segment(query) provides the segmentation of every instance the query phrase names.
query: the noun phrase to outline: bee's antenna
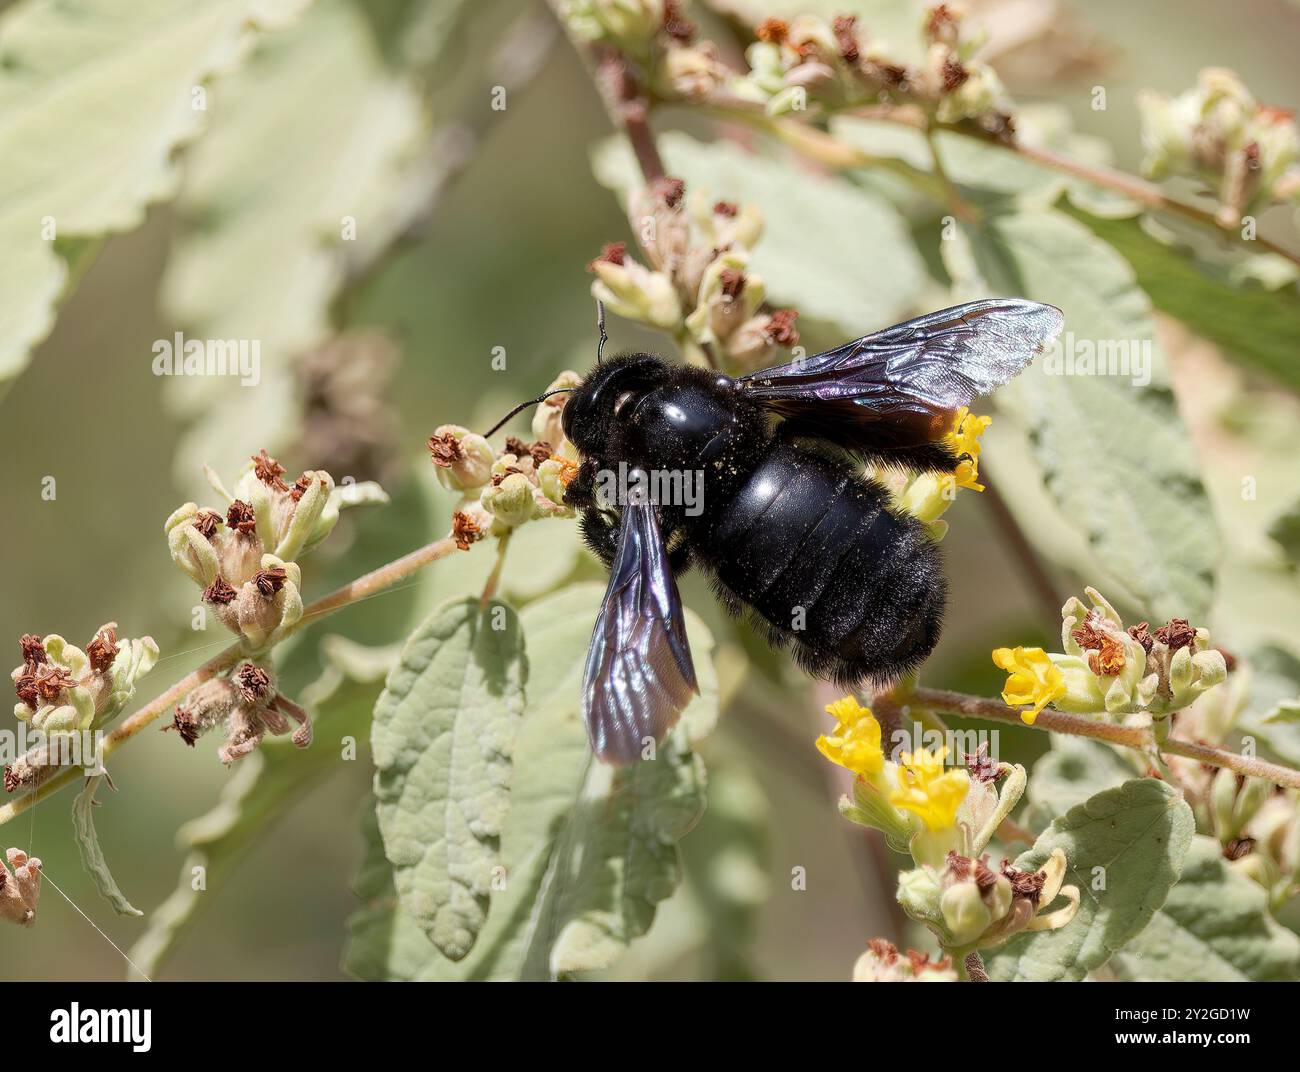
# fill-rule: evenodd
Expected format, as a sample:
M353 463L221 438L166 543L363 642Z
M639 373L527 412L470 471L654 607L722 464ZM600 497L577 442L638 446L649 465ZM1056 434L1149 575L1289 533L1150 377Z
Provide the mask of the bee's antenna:
M603 301L597 299L599 338L597 356L597 365L602 364L604 348L608 340L605 324L605 310Z
M572 387L564 387L551 390L544 393L536 398L518 405L512 409L499 421L493 427L483 434L485 438L492 435L514 416L525 409L538 403L555 394L572 391Z

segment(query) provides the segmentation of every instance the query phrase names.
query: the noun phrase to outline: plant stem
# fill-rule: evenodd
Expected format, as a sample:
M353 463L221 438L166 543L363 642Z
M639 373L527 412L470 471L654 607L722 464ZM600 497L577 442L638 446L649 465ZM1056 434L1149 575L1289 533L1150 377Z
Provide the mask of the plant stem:
M456 550L455 541L449 536L432 542L345 585L309 605L300 620L285 631L280 640L310 623L344 607L390 588L424 567ZM124 721L104 738L101 759L105 759L119 747L161 716L198 686L225 671L249 654L243 644L235 643L177 682L159 696ZM59 767L54 774L32 790L0 807L0 826L84 775L82 766Z
M1156 752L1180 756L1291 788L1300 788L1300 772L1284 766L1212 746L1170 736L1158 743L1152 732L1144 728L1125 726L1093 718L1045 710L1036 717L1033 728L1095 739L1149 753ZM1023 726L1020 710L998 701L940 689L918 688L908 697L907 702L959 717L984 719Z
M1169 195L1158 185L1117 170L1090 165L1049 149L1005 141L967 125L936 124L934 128L983 142L1038 164L1134 199L1149 208L1180 215L1239 243L1247 244L1253 249L1266 249L1300 266L1300 255L1261 236L1246 240L1238 228L1225 226L1213 212ZM780 120L767 116L762 105L724 95L716 95L704 108L727 118L747 117L749 122L764 127L780 140L830 168L845 169L870 167L880 160L871 154L839 142L832 136L817 132L817 137L796 137L782 127L798 121ZM850 109L847 114L911 127L925 133L932 133L928 118L918 109L907 106L885 105Z
M978 951L972 951L965 956L964 965L968 981L973 982L989 982L989 977L984 963Z

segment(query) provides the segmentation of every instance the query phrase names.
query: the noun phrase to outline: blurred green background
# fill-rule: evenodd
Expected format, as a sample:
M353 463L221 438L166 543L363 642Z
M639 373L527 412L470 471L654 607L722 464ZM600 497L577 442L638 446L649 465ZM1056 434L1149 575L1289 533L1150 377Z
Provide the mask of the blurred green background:
M620 205L591 176L588 152L610 129L585 70L540 5L499 1L475 4L427 87L437 125L473 130L474 147L429 214L355 282L334 310L339 328L382 327L400 354L375 422L392 447L377 465L403 506L351 518L336 561L311 559L303 594L313 599L339 579L442 533L447 522L423 509L412 487L429 479L423 440L441 422L483 426L514 402L542 389L560 368L585 369L595 347L586 263L604 242L629 238ZM0 434L0 535L7 567L0 630L16 663L19 634L59 632L80 643L111 618L125 636L152 634L164 655L136 698L153 696L227 642L214 622L205 633L189 628L194 592L168 561L161 525L171 509L203 489L174 462L188 425L151 371L151 344L185 326L164 311L159 288L183 220L183 209L161 204L138 231L107 241L27 370L4 398ZM767 807L769 889L743 969L690 942L674 945L683 905L670 906L616 974L709 977L721 971L779 978L844 978L868 936L898 933L878 858L862 831L839 821L832 804L840 789L810 745L819 721L792 705L744 701L728 712L705 754L709 764L738 768ZM1060 4L1060 63L1005 62L1001 72L1017 101L1054 101L1068 108L1078 129L1111 143L1118 167L1135 172L1139 157L1135 95L1142 87L1177 93L1208 64L1237 68L1263 101L1300 105L1294 69L1300 7L1280 0L1133 3ZM164 979L338 979L345 918L357 905L349 886L361 854L358 822L371 774L365 754L294 801L226 883L202 895L200 917L166 966ZM119 793L100 792L98 830L115 875L132 901L148 913L173 889L185 853L173 843L178 825L209 810L229 776L206 746L186 750L171 736L149 730L112 764ZM995 641L1046 642L1052 630L986 502L972 495L958 501L944 547L952 583L950 618L926 680L994 695L1002 678L987 661ZM45 891L36 928L0 930L0 965L11 979L122 978L119 954L52 888ZM14 821L1 839L39 854L49 877L123 949L130 949L144 923L114 918L78 865L66 793ZM399 640L414 600L432 600L434 584L349 609L316 629L377 643ZM503 112L490 107L493 55L507 25L542 43L537 74L511 90ZM224 414L214 432L228 458L240 458L270 445L292 470L319 463L238 410ZM394 47L390 31L412 4L359 2L378 52ZM275 146L300 151L291 130L271 130L255 167L275 171ZM1044 746L1043 735L1003 733L1003 752L1024 760ZM664 344L616 321L610 329L615 348ZM703 827L683 843L689 867L710 867ZM686 587L687 602L715 622L710 597L696 579ZM889 275L890 250L864 250L874 273ZM223 82L215 81L209 122L222 128ZM508 373L491 372L492 348L506 348ZM1108 110L1091 110L1090 90L1105 85ZM794 866L808 868L808 890L790 889ZM40 497L45 476L57 478L57 500ZM975 4L975 17L1015 4ZM274 246L276 216L261 221ZM1294 450L1277 458L1294 475ZM1173 336L1170 352L1196 343ZM997 440L987 456L996 480ZM255 172L245 196L260 197Z

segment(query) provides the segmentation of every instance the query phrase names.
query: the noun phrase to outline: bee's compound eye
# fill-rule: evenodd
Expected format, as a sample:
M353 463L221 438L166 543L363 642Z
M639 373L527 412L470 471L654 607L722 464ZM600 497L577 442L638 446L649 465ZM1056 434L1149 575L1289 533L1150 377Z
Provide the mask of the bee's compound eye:
M636 396L636 392L629 390L621 393L617 398L615 402L613 411L615 417L621 416L623 410Z

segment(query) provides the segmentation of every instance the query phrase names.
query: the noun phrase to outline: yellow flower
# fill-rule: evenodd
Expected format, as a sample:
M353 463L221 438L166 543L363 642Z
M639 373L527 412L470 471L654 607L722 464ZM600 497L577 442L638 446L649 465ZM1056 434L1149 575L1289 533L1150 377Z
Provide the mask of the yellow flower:
M917 814L930 832L954 827L956 814L968 791L970 778L965 770L956 769L944 772L944 762L948 749L944 747L935 752L922 749L914 753L903 753L897 771L899 788L890 794L890 804Z
M962 458L954 474L957 487L966 488L980 492L984 491L984 485L978 483L978 461L981 451L980 438L992 421L991 417L970 414L969 408L962 406L956 412L952 429L945 436L943 442L953 453Z
M825 710L837 719L837 726L831 735L820 736L815 743L819 751L833 762L863 776L877 774L883 769L884 758L881 746L881 727L868 708L862 707L854 697L847 696L826 706Z
M1032 704L1032 710L1021 712L1021 720L1031 726L1038 715L1047 704L1066 693L1067 687L1062 673L1041 648L996 648L992 653L992 662L1010 675L1002 691L1002 698L1009 705Z

